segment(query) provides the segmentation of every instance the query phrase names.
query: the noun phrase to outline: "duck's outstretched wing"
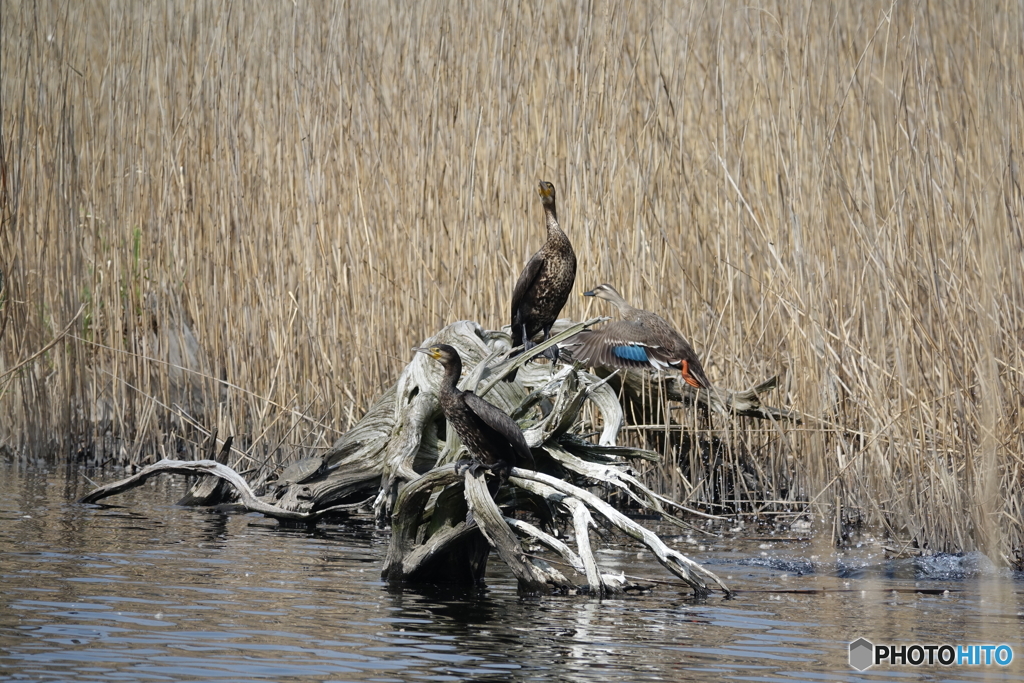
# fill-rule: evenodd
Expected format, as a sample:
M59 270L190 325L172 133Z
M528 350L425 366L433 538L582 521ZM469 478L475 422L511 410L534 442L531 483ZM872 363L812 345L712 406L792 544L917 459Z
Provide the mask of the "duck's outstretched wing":
M611 322L600 329L583 331L566 341L564 345L573 360L593 366L616 368L649 368L659 370L678 369L687 383L695 387L711 388L693 348L683 339L672 339L674 348L670 348L641 323L621 320Z
M649 340L642 325L628 321L613 321L599 329L582 331L565 342L564 346L569 352L573 360L594 366L602 366L616 368L652 368L661 369L669 367L672 362L667 350Z

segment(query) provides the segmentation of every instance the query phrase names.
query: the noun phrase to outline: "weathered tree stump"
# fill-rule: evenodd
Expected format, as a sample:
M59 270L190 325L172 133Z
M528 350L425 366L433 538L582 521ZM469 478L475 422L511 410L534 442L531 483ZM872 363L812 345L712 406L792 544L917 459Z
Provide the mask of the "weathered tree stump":
M467 371L459 386L475 391L519 421L537 462L537 471L515 468L505 485L491 496L484 473L457 474L453 464L465 455L456 433L447 428L436 396L442 368L423 355L414 355L396 383L377 400L358 423L318 459L304 462L257 497L245 480L223 463L161 461L124 480L96 490L83 500L93 502L122 491L159 472L203 472L231 484L241 506L288 522L311 523L328 515L373 508L378 524L391 524L392 536L382 575L393 583L430 582L480 583L492 547L510 568L524 593L540 593L557 587L604 593L623 589L625 578L601 573L591 543L590 531L598 521L639 541L669 570L702 596L713 586L729 591L715 575L667 546L654 533L629 518L589 489L599 486L673 522L689 510L645 487L630 471L630 460L660 458L653 452L615 445L624 417L615 391L602 379L573 366L529 358L599 320L558 326L552 339L510 362L504 360L510 345L508 334L487 331L466 320L450 325L422 344L448 343L458 349ZM704 402L714 411L767 415L756 396L768 383L749 392L697 392L689 398ZM584 404L596 405L603 423L597 445L572 432ZM541 544L558 555L566 573L524 554L521 538ZM208 487L190 501L211 504L213 489ZM499 381L514 368L519 368L515 383ZM557 536L564 531L576 547Z

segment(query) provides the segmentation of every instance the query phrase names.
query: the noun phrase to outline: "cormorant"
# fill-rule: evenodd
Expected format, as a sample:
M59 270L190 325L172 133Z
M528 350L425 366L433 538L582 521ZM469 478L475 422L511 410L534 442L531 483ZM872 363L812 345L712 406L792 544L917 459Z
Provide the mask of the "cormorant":
M547 240L543 247L531 257L518 279L513 292L511 311L511 328L514 347L523 346L523 352L536 345L533 340L542 333L541 341L548 339L551 328L573 289L576 271L576 257L570 241L560 227L557 218L555 188L551 182L541 181L537 189L546 215ZM554 345L543 353L553 361L558 359L558 349ZM505 379L512 382L516 373L512 372ZM522 351L517 351L512 356L519 355Z
M418 352L423 353L440 362L444 369L444 375L439 387L439 401L445 417L459 435L472 456L472 462L461 461L458 466L467 466L474 469L481 467L496 472L503 483L512 467L535 468L534 458L517 423L500 409L470 391L463 391L457 388L462 368L462 362L457 350L448 344L438 344L425 348L414 348Z

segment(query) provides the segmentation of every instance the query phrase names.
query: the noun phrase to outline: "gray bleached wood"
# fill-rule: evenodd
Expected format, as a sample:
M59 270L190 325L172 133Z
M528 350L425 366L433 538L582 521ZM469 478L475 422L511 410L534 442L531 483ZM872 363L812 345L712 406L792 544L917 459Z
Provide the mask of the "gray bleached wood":
M287 510L260 500L254 493L246 480L234 470L213 460L179 461L167 459L159 461L144 468L132 476L95 489L81 499L81 503L96 503L103 499L123 492L139 485L154 475L167 473L212 475L226 481L237 491L240 504L250 511L263 513L268 516L283 520L309 522L314 521L329 513L350 509L350 506L337 506L323 509L310 513Z
M460 477L449 463L459 459L461 445L450 429L446 441L436 393L441 369L431 359L410 352L411 361L394 386L388 389L353 428L321 456L325 464L294 482L281 482L272 495L257 497L244 479L228 467L208 461L188 462L161 461L126 480L100 488L87 497L91 502L119 492L158 472L209 473L232 483L243 507L287 521L313 521L332 511L351 511L376 496L377 521L392 525L392 538L382 575L391 582L454 580L465 584L481 581L492 544L512 569L524 591L534 593L553 587L571 589L562 573L524 555L519 537L551 547L579 575L584 575L593 592L620 591L622 580L601 572L588 534L596 515L648 547L665 567L685 581L699 596L707 593L709 584L728 590L714 574L667 546L655 535L586 489L539 472L517 468L494 501L487 493L485 479ZM641 506L677 523L667 509L691 511L651 491L626 469L628 459L658 460L660 456L647 451L614 446L624 416L615 393L606 381L573 367L525 360L600 319L581 324L559 322L551 339L510 362L502 359L510 347L507 333L487 331L466 320L450 325L422 344L448 343L458 349L468 370L459 385L471 389L521 422L529 446L545 456L541 467L556 463L559 471L570 471L583 487L610 486ZM519 509L548 510L555 522L575 530L575 548L527 522L504 517L499 506L511 503ZM600 410L604 422L598 445L572 433L579 411L588 402ZM724 392L708 399L732 407L762 411L756 393L771 384L766 383L751 392ZM514 367L520 368L516 382L499 381ZM472 509L473 522L467 521L466 512Z

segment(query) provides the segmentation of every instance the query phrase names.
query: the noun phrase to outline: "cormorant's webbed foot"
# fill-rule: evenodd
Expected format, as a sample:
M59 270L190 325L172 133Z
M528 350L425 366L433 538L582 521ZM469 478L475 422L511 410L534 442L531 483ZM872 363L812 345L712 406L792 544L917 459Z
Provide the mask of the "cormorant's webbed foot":
M467 470L474 474L482 467L481 463L471 459L465 459L455 462L455 471L458 476L462 476Z
M505 462L502 462L491 468L491 472L496 475L496 485L489 486L489 490L491 490L492 497L497 494L498 490L507 482L511 472L512 466Z

